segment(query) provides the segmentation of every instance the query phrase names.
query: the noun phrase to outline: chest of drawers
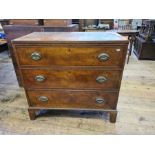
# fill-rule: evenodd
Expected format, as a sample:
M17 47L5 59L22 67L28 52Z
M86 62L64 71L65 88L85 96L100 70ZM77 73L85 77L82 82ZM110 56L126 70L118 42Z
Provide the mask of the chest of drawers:
M126 54L128 43L126 39L117 33L105 32L36 32L19 38L12 41L19 67L29 106L28 111L31 120L35 119L36 111L42 109L54 109L87 110L96 110L109 112L111 122L115 122L117 114L117 103L122 76Z

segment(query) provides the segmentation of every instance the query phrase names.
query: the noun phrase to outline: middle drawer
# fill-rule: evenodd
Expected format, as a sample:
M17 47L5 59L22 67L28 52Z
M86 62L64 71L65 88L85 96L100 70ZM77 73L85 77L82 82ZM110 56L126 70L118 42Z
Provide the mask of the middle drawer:
M79 69L73 70L75 69L66 70L68 69L63 70L53 69L21 69L25 86L27 89L32 88L60 88L87 89L101 89L105 90L112 89L119 89L120 83L120 81L121 71L117 70L107 70L109 71L101 70L87 70Z

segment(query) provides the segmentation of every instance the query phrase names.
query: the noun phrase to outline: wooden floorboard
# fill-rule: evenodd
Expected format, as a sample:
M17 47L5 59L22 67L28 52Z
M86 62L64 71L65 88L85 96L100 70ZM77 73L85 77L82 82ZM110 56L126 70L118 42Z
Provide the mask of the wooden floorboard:
M28 105L26 99L23 89L18 87L17 81L15 75L11 60L7 57L7 52L2 52L4 53L0 53L0 134L66 134L83 134L125 134L155 134L155 61L138 61L134 55L131 56L129 64L126 64L123 76L118 104L118 113L117 122L113 124L109 122L109 116L107 113L99 112L75 111L49 111L44 114L33 121L30 121L27 110Z

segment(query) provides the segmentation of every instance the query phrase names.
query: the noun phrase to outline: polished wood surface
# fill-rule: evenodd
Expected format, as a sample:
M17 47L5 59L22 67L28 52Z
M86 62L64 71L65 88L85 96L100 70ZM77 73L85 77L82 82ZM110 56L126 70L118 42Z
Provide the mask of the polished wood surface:
M50 26L43 26L43 32L78 32L79 30L79 28L78 24L69 24L71 25L63 26L54 26L56 27Z
M138 30L124 29L119 30L121 29L115 30L116 29L108 30L107 30L99 28L84 28L83 30L87 32L115 32L123 36L127 36L129 41L129 49L127 61L127 65L129 63L129 59L131 54L134 43L135 43L136 37L139 33L139 31Z
M114 32L78 32L62 32L64 33L56 32L45 32L39 33L35 32L30 34L13 40L14 43L15 41L17 45L18 41L20 43L25 43L23 42L30 43L40 43L38 42L47 43L45 42L50 43L48 42L55 43L74 43L72 42L81 43L99 43L103 44L103 42L107 42L119 43L119 42L124 43L128 43L128 40L124 37Z
M21 77L19 71L19 66L17 64L17 59L16 61L15 53L12 46L11 41L12 40L16 38L18 38L25 35L29 34L33 32L67 32L78 31L78 25L76 24L69 25L64 27L58 27L44 26L28 25L23 25L19 24L21 25L7 25L3 26L3 28L7 38L7 42L8 44L10 53L13 63L16 73L19 85L22 86L22 82ZM18 21L21 22L23 21Z
M53 46L51 44L47 46L22 46L16 47L16 52L18 56L20 65L23 66L49 66L53 65L70 66L97 66L118 67L122 67L125 54L124 50L125 46L118 45L113 47L109 45L105 46L107 45L105 44L100 47L100 46L89 47L93 44L82 47L82 45L78 46L72 44L72 45L65 47L64 48L64 45L55 46L57 45ZM101 53L105 53L109 55L109 59L106 61L101 61L97 58ZM37 61L32 60L31 55L31 54L35 52L36 52L40 54L41 55L41 59Z
M44 33L33 33L31 34L12 41L22 77L29 105L29 115L31 120L35 119L36 111L43 109L73 109L94 110L98 109L102 111L110 112L110 120L112 123L116 123L117 109L117 101L121 82L128 42L128 40L116 33L100 33L70 32L62 33L58 32L50 33ZM43 81L37 81L35 76L42 76ZM36 52L39 59L33 59L34 53L36 56ZM103 55L103 59L101 59L100 55ZM102 80L99 82L100 77Z
M27 91L28 98L30 106L37 108L40 107L38 108L63 109L88 109L86 110L93 109L115 109L116 107L118 93L117 92L113 92L107 93L103 91L97 91L91 90L93 91L85 90L86 91L80 90L68 90L70 89L65 90L61 90L55 89L57 90L53 90L47 91L49 90L43 91L38 90L36 91ZM41 96L45 96L49 99L48 100L47 102L43 102L39 101L39 97ZM96 99L98 98L102 98L106 101L103 103L96 103ZM61 95L61 99L60 97Z
M39 20L37 19L10 19L9 22L10 25L39 25Z
M43 21L45 26L51 26L56 27L61 26L62 27L67 26L71 24L72 24L72 19L44 19Z
M42 31L42 27L34 26L21 26L17 25L19 26L15 25L17 26L13 25L5 25L4 27L3 25L4 32L5 32L8 45L11 58L12 58L13 63L17 78L19 85L20 86L24 85L22 83L21 76L19 71L19 67L17 63L16 56L15 58L15 53L12 46L11 41L13 39L20 37L24 35L26 35L35 31L36 32L40 32Z
M101 70L87 69L79 69L75 68L69 69L71 68L65 69L65 70L61 68L62 69L22 69L23 79L24 84L27 89L38 88L64 88L83 89L94 89L111 90L111 89L115 90L119 89L120 84L121 72L121 71L117 70L119 71L114 70L112 71L110 70L106 71L102 69ZM41 82L36 81L35 77L38 75L40 75L44 76L45 80ZM100 76L104 77L107 79L106 81L102 83L98 83L96 79Z
M11 60L8 56L7 52L2 52L0 55L0 134L3 135L154 135L155 133L155 68L155 61L150 61L144 60L138 61L133 52L130 58L130 63L125 65L120 91L117 108L118 112L117 116L117 120L115 124L109 122L109 113L105 112L98 111L66 110L49 110L40 112L36 111L34 115L34 119L37 114L37 119L34 121L30 121L29 116L27 109L28 107L24 89L18 86L16 77ZM28 110L30 111L34 112L34 110Z

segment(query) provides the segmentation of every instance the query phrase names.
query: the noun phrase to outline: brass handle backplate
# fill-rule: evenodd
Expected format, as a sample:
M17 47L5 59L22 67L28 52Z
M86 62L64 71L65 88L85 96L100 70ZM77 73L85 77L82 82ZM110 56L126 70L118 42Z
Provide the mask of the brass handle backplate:
M48 101L48 97L44 96L41 96L37 99L39 99L39 101L43 102L47 102Z
M108 54L104 53L100 53L102 54L99 54L97 58L101 61L106 61L110 58Z
M105 100L102 98L96 98L96 102L97 104L101 104L105 103Z
M35 52L31 54L31 59L35 61L37 61L41 59L41 54L37 52Z
M42 75L37 75L35 78L36 81L39 82L43 82L45 79L46 78Z
M96 82L101 83L99 84L106 82L107 80L107 78L103 76L99 76L96 78Z

